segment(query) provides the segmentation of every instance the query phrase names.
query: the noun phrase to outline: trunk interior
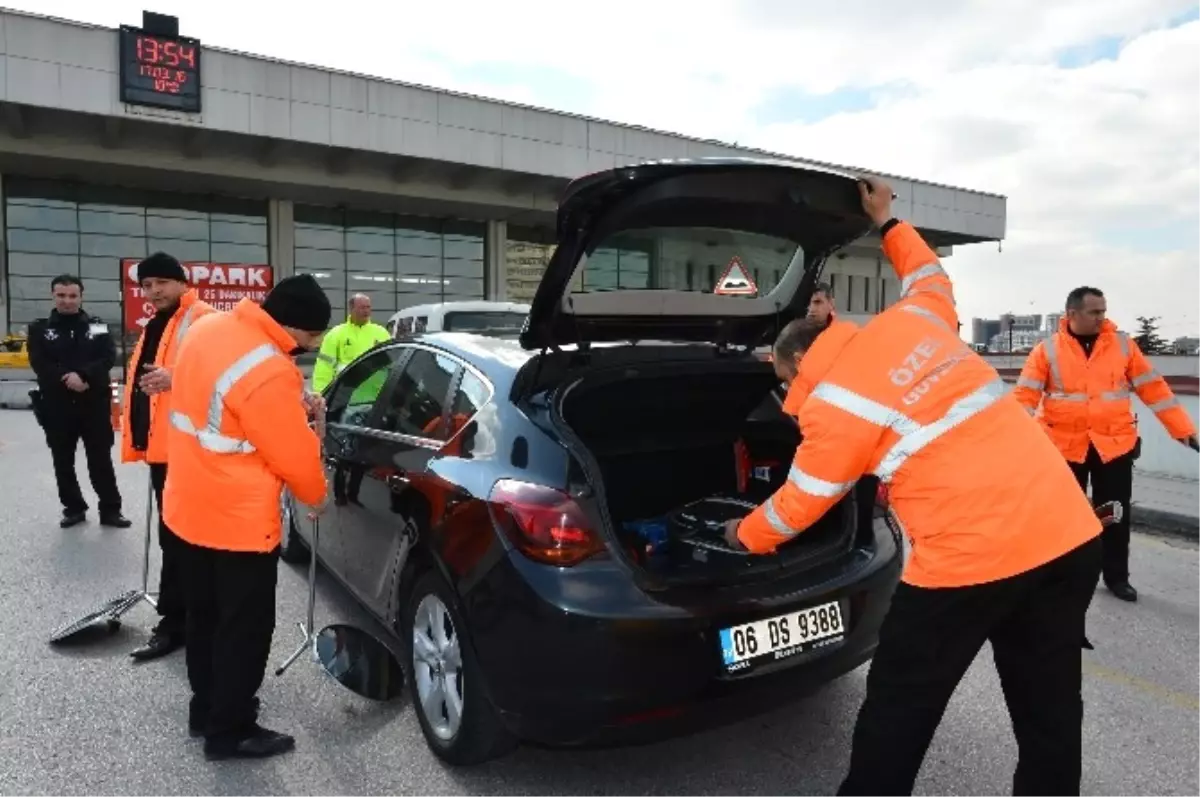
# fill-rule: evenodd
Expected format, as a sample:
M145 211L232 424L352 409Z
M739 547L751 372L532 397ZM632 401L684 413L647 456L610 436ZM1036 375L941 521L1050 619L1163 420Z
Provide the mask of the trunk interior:
M558 406L562 419L587 450L593 462L574 477L582 482L588 470L598 473L613 529L627 555L652 575L667 582L722 582L772 576L829 560L853 545L856 519L853 491L811 528L778 549L776 556L750 556L727 548L714 521L740 516L769 497L786 479L799 438L797 426L780 408L777 378L767 362L742 360L643 364L589 373L566 390ZM679 518L695 519L697 514L714 522L693 530L681 527ZM645 524L661 520L657 535L648 545Z

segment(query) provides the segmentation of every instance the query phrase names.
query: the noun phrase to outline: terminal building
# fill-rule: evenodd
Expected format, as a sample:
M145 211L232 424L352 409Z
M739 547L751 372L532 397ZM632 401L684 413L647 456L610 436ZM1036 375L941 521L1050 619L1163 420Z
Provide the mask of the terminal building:
M556 199L569 180L592 172L649 160L722 156L782 156L598 120L219 49L187 37L186 19L147 13L117 30L4 10L0 15L0 166L4 232L0 326L14 334L50 311L50 278L61 273L79 274L85 284L85 308L132 335L146 312L127 274L130 264L156 250L167 251L188 264L204 296L219 306L262 293L277 279L295 273L312 273L325 287L339 317L355 292L370 295L379 321L412 304L471 299L529 301L553 248ZM957 246L1003 239L1005 228L1004 197L894 176L898 214L917 225L945 258ZM591 258L585 278L595 285L710 290L734 256L748 267L762 290L773 286L773 265L744 253L698 242L695 250L664 259L649 251L611 251ZM898 284L870 241L841 253L827 269L839 311L852 316L874 314L898 297Z

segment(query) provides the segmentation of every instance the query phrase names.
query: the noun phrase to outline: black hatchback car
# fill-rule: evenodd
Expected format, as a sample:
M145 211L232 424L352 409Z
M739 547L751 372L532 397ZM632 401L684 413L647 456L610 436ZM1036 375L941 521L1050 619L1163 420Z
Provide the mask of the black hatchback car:
M568 187L557 214L558 244L518 340L442 332L382 345L350 364L327 389L326 463L336 500L322 521L319 559L368 610L399 637L422 731L435 754L455 765L478 763L506 752L520 740L559 745L640 742L776 707L867 662L902 566L903 552L880 507L856 507L852 491L817 524L770 556L752 556L725 548L718 529L723 518L744 513L783 484L799 435L796 422L781 411L782 387L756 351L804 309L827 257L868 231L853 176L762 161L703 160L641 164L580 178ZM304 509L284 494L284 557L295 562L308 556Z

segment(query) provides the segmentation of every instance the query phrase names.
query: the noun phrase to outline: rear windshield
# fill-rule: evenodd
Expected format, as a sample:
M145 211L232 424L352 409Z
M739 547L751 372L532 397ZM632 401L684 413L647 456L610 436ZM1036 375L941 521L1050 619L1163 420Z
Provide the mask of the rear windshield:
M524 313L501 311L458 311L445 314L443 321L444 331L468 332L480 334L515 334L520 333L526 317Z
M590 293L606 291L660 289L752 297L766 295L780 282L794 260L802 268L799 246L792 240L744 231L702 227L673 228L655 227L619 233L604 240L576 271L572 283L572 293Z

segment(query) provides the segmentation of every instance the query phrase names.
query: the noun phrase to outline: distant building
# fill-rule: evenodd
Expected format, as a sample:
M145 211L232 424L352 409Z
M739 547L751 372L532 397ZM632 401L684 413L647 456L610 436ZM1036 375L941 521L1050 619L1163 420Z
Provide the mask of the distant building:
M988 340L988 351L999 353L1018 353L1031 350L1036 344L1046 336L1042 326L1043 316L1039 314L1018 315L1007 313L998 318L999 331Z
M1065 315L1064 313L1050 313L1045 316L1045 322L1043 328L1047 335L1051 335L1057 332L1060 324Z
M1200 354L1200 338L1194 337L1179 337L1172 342L1169 349L1171 353L1178 354L1195 356Z
M997 319L988 319L974 318L972 321L972 343L986 347L994 337L1000 333L1001 329L1000 321Z

